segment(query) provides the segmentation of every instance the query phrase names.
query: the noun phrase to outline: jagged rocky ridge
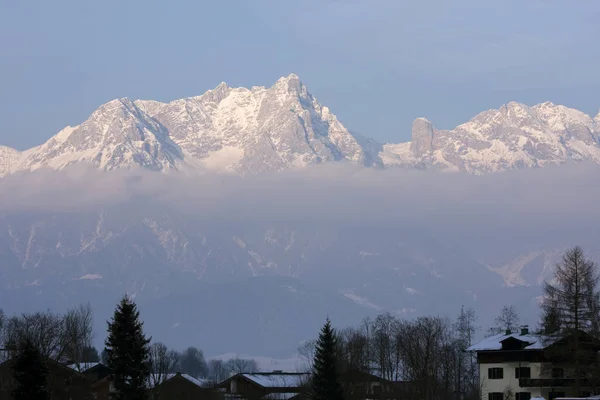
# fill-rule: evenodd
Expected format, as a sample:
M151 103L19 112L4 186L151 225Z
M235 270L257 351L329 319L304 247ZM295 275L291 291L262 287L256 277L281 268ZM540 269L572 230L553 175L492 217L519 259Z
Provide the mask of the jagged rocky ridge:
M102 105L82 125L67 127L43 144L23 152L0 146L0 177L15 171L33 170L45 167L60 169L72 164L86 162L104 170L137 167L161 171L203 168L238 172L242 174L281 170L326 162L346 161L368 167L396 167L429 168L479 173L563 163L573 160L600 162L600 114L593 118L577 110L546 102L532 107L512 102L496 110L488 110L452 130L437 130L427 119L419 118L413 123L412 142L396 144L381 144L350 132L329 109L312 96L296 75L292 74L278 80L272 87L232 88L224 83L200 96L163 103L155 101L118 99Z
M381 156L385 165L409 166L445 169L475 173L493 172L516 168L537 167L574 161L585 161L600 162L600 114L594 119L580 111L548 102L530 107L513 101L497 110L489 110L481 113L468 122L459 126L452 130L436 130L430 121L420 118L413 123L412 142L385 145Z

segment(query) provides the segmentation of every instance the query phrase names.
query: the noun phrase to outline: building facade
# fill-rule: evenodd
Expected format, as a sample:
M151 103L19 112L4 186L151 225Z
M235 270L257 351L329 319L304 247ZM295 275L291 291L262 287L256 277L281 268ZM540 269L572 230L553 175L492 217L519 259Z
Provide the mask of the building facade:
M574 335L553 340L543 336L531 334L525 326L519 333L507 332L487 338L481 342L470 347L468 351L476 352L479 365L480 385L483 400L529 400L535 398L542 398L548 400L569 396L573 397L588 396L596 391L599 382L593 378L597 374L598 356L600 341L581 331ZM572 343L576 340L578 344L578 354L583 354L580 358L578 369L580 373L578 378L574 375Z

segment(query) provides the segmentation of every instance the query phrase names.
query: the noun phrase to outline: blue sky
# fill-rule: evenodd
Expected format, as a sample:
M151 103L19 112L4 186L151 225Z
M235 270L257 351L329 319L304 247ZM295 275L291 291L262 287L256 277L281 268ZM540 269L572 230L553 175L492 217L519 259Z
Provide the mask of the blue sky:
M409 141L412 119L425 115L439 128L450 128L485 110L515 100L530 104L548 100L573 107L595 115L600 107L600 0L521 0L517 1L445 0L238 0L154 1L150 0L104 1L59 0L55 1L0 1L0 144L22 149L41 143L63 127L80 123L99 105L116 97L154 99L164 101L200 94L224 81L234 86L270 85L280 76L295 72L319 100L330 107L350 129L385 142Z

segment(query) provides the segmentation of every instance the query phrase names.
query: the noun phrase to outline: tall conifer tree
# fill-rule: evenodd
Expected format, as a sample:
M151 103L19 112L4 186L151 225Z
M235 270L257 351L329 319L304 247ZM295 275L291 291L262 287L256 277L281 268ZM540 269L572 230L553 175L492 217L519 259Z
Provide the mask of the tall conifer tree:
M343 400L343 392L338 373L337 358L336 354L337 350L337 342L334 330L332 329L330 320L328 318L320 333L316 346L314 361L314 369L312 379L312 390L311 396L313 400Z
M132 300L125 296L120 302L115 311L112 321L108 323L108 336L105 342L108 366L112 371L112 382L114 386L113 398L117 400L143 400L147 398L146 389L150 372L149 357L149 347L150 339L146 338L143 332L143 324L139 318L139 312L136 305Z
M13 400L48 400L47 381L48 370L45 361L37 348L28 340L21 342L12 368L13 370L14 383Z

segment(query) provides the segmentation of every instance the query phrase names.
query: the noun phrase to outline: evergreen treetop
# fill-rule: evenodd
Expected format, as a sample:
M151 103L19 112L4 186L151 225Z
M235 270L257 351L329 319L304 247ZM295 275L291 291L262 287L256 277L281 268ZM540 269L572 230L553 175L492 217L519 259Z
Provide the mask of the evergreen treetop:
M25 340L20 344L16 358L12 367L14 380L13 400L47 400L49 397L47 389L47 383L48 369L45 360L39 351L30 340Z
M150 371L149 358L149 347L150 339L146 338L143 332L143 324L139 319L139 313L136 304L125 295L118 305L114 313L113 319L108 324L108 336L105 342L108 366L112 371L112 382L114 387L113 398L120 400L143 400L147 398L146 391Z
M337 342L336 335L328 318L321 331L316 346L314 361L314 369L312 379L312 390L311 396L313 400L343 400L343 392L338 373L337 358Z

